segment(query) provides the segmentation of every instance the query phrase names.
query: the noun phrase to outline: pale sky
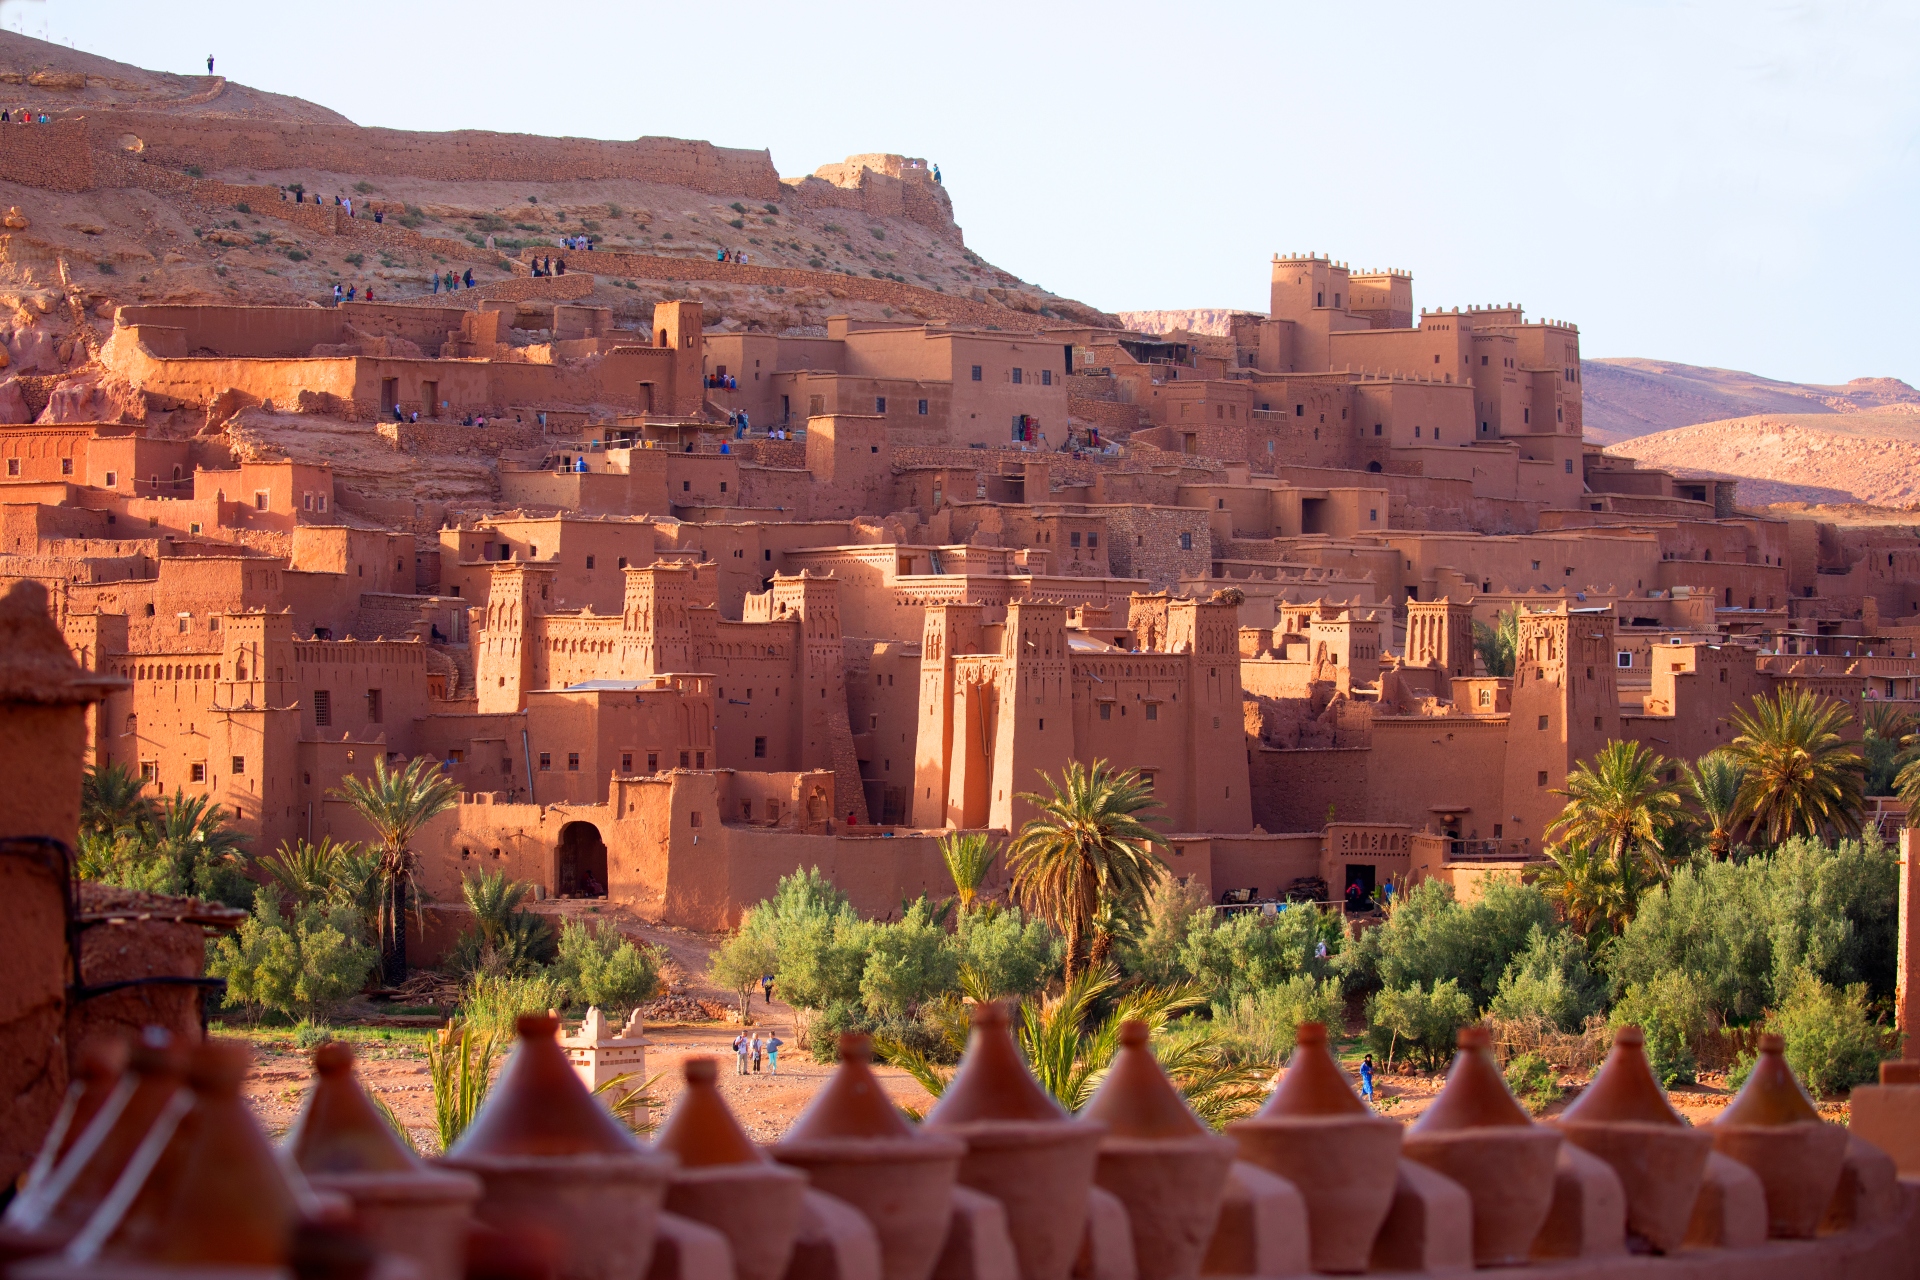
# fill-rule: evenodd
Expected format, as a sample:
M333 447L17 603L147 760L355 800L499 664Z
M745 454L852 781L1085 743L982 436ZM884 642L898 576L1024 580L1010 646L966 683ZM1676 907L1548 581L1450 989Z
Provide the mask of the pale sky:
M1268 260L1275 251L1319 250L1359 267L1411 268L1417 307L1522 302L1532 315L1577 322L1585 356L1646 356L1817 383L1889 375L1920 385L1914 309L1920 298L1920 5L1861 3L1073 3L858 4L390 3L374 6L103 0L6 0L0 18L93 53L162 70L201 74L209 52L230 79L323 103L362 124L421 130L468 128L611 138L664 134L768 151L786 177L857 152L894 151L939 163L970 246L1017 275L1105 309L1210 306L1265 310Z

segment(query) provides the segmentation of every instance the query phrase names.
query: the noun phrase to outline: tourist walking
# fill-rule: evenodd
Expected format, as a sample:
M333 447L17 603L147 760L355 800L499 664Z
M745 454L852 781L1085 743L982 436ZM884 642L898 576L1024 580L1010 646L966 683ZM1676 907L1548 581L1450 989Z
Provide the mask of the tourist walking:
M763 973L761 980L763 991L763 1002L771 1008L773 1001L774 976L771 972Z
M1360 1069L1361 1083L1361 1096L1371 1105L1374 1098L1374 1064L1372 1055L1368 1053L1364 1058Z
M767 1070L768 1075L777 1074L777 1059L778 1049L784 1044L778 1037L770 1032L766 1043L767 1061L768 1065Z
M754 1032L751 1042L752 1073L761 1073L763 1045L758 1032Z
M736 1059L736 1075L747 1075L747 1034L743 1032L733 1040L733 1048Z

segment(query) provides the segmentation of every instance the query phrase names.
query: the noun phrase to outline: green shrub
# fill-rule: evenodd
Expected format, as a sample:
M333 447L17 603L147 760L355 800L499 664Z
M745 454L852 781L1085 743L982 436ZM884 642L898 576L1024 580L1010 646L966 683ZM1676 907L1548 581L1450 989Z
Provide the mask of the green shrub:
M308 260L311 255L305 251L295 248L290 248L286 250L286 257L291 261L298 262Z
M1862 982L1841 990L1822 981L1804 970L1795 978L1781 1007L1768 1018L1768 1026L1784 1036L1787 1063L1816 1096L1830 1096L1875 1079L1884 1050L1882 1033L1868 1015L1866 987Z
M950 942L961 966L971 969L986 990L997 996L1031 996L1036 994L1059 972L1064 956L1064 942L1043 920L1025 918L1018 909L981 907L960 916Z
M1235 1045L1250 1047L1266 1060L1281 1061L1290 1055L1295 1045L1298 1025L1304 1022L1324 1022L1338 1036L1344 1017L1344 1002L1337 979L1319 980L1301 973L1277 985L1239 995L1231 1004L1213 1004L1213 1027Z
M1585 941L1569 930L1551 930L1535 925L1525 948L1510 964L1488 1009L1496 1018L1518 1020L1540 1016L1566 1032L1578 1031L1588 1017L1604 1008L1604 989L1591 973Z
M1538 890L1505 875L1487 880L1481 899L1468 907L1458 902L1450 885L1426 879L1401 896L1382 927L1362 932L1341 965L1351 988L1425 986L1453 977L1478 1011L1492 1000L1514 958L1529 946L1534 928L1554 929L1552 906Z
M736 201L727 206L737 213L744 214L748 212L744 204Z
M1664 1086L1695 1081L1698 1065L1692 1046L1696 1037L1705 1034L1712 1026L1714 1018L1709 985L1696 975L1676 969L1656 974L1648 983L1631 985L1611 1013L1611 1026L1639 1025L1645 1033L1645 1049L1653 1071Z
M1517 1055L1508 1062L1504 1072L1508 1085L1533 1114L1538 1115L1561 1097L1562 1091L1558 1082L1558 1073L1545 1058L1534 1052L1525 1052Z
M900 1017L912 1014L921 1003L953 988L958 978L959 961L943 926L935 920L931 903L923 896L908 908L900 922L873 928L859 987L862 1002L871 1014Z
M1417 983L1402 988L1389 987L1375 994L1368 1003L1369 1041L1375 1053L1390 1063L1396 1056L1417 1057L1430 1071L1446 1064L1454 1051L1459 1030L1476 1019L1472 1000L1456 980L1449 978L1425 987Z
M1342 940L1338 916L1323 915L1317 908L1299 904L1270 916L1250 911L1224 917L1210 911L1192 914L1177 960L1183 976L1201 986L1211 999L1231 1002L1243 994L1279 985L1300 974L1319 978L1330 971L1331 959ZM1316 952L1322 942L1329 944L1329 959L1321 959Z
M234 207L237 212L250 215L252 211L248 202L238 202Z
M365 258L363 254L357 252L344 255L344 261L357 268L364 264Z
M583 922L567 921L562 928L552 975L565 991L569 1005L592 1005L608 1011L628 1011L658 995L660 987L660 953L651 946L638 946L608 926L591 932Z
M735 229L744 229L746 224L743 219L736 218L728 221L727 225Z
M220 940L209 957L208 972L227 981L226 1005L251 1009L256 1017L267 1009L311 1024L335 1004L361 990L378 957L364 939L358 914L346 906L315 902L289 916L282 913L280 893L275 886L263 886L256 895L253 912L234 935Z
M886 236L884 230L876 227L867 228L875 240L885 241Z

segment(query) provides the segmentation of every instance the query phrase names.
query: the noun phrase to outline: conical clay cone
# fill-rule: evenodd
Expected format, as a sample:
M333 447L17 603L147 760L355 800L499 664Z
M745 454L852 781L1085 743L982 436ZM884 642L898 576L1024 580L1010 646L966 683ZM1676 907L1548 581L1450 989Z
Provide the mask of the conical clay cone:
M1709 1127L1714 1150L1747 1166L1758 1177L1765 1192L1770 1236L1808 1239L1815 1234L1832 1199L1845 1160L1847 1130L1822 1121L1785 1060L1783 1037L1765 1033L1760 1039L1758 1060L1738 1096Z
M130 1162L126 1177L137 1177L145 1166L138 1191L118 1216L111 1212L113 1201L93 1217L69 1250L70 1261L150 1264L174 1267L284 1267L291 1258L294 1233L302 1218L312 1216L317 1207L299 1172L280 1160L240 1095L252 1054L243 1042L207 1041L193 1047L187 1056L186 1083L192 1099L169 1132L164 1126L170 1112L164 1112Z
M864 1034L850 1033L839 1037L839 1069L771 1153L779 1162L805 1171L814 1188L856 1207L873 1226L880 1244L883 1280L928 1280L950 1225L952 1192L965 1144L959 1140L930 1133L910 1123L893 1105L871 1068L871 1043Z
M1001 1201L1023 1280L1066 1280L1079 1249L1086 1222L1087 1198L1105 1126L1094 1120L1075 1121L1034 1081L1012 1037L1007 1010L996 1002L975 1006L970 1043L956 1073L926 1120L929 1129L963 1138L969 1150L960 1165L959 1182Z
M1150 1048L1148 1024L1131 1020L1121 1027L1121 1046L1099 1090L1081 1114L1108 1127L1099 1149L1094 1181L1126 1205L1139 1280L1188 1280L1197 1275L1218 1218L1235 1147L1201 1122L1171 1084Z
M130 1115L126 1111L142 1078L126 1071L130 1049L124 1040L103 1038L96 1040L84 1055L74 1085L28 1176L28 1181L0 1218L0 1264L61 1248L104 1197L159 1107L150 1089ZM119 1140L107 1144L106 1136L120 1116L127 1115ZM170 1077L177 1086L179 1065L175 1062Z
M395 1254L415 1262L423 1280L461 1280L472 1207L483 1191L479 1179L471 1174L428 1168L395 1133L361 1087L353 1069L354 1053L350 1044L337 1041L321 1045L314 1053L315 1079L300 1116L286 1138L286 1149L317 1191L342 1193L352 1202L362 1236L376 1252Z
M1312 1270L1324 1273L1356 1273L1366 1270L1375 1239L1393 1202L1403 1126L1374 1113L1352 1088L1331 1051L1324 1023L1305 1023L1298 1026L1296 1048L1274 1094L1256 1116L1227 1126L1243 1160L1286 1178L1303 1196L1309 1223L1309 1248Z
M654 1145L679 1159L666 1193L665 1209L713 1228L729 1238L737 1280L779 1280L791 1257L807 1180L804 1174L772 1163L740 1127L716 1085L717 1063L711 1056L688 1059L683 1067L686 1086Z
M1524 1265L1553 1201L1555 1162L1561 1138L1556 1131L1534 1124L1524 1108L1514 1099L1492 1055L1488 1031L1480 1025L1459 1032L1459 1049L1444 1089L1403 1139L1406 1156L1448 1177L1466 1190L1472 1202L1474 1255L1477 1266Z
M1683 1244L1712 1146L1711 1134L1687 1125L1669 1103L1645 1055L1643 1029L1627 1025L1616 1030L1613 1048L1597 1076L1553 1124L1571 1143L1606 1162L1620 1179L1627 1201L1627 1229L1659 1252L1671 1252Z
M479 1175L485 1188L475 1216L510 1233L539 1234L555 1242L558 1280L634 1280L643 1274L651 1257L658 1216L674 1161L667 1154L649 1152L588 1092L557 1042L558 1018L528 1014L517 1019L518 1045L498 1076L473 1123L440 1163L445 1167Z

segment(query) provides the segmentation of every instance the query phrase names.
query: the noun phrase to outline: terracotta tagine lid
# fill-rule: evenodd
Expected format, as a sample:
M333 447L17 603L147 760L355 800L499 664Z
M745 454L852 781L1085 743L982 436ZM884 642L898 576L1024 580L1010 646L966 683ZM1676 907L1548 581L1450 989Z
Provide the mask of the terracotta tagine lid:
M767 1158L740 1126L717 1086L717 1058L697 1057L686 1060L682 1068L686 1087L653 1145L677 1155L681 1168L765 1163Z
M1033 1078L1012 1036L1008 1010L998 1001L975 1005L972 1011L970 1040L958 1068L939 1101L926 1115L929 1125L950 1126L982 1121L1052 1122L1070 1120L1069 1114Z
M1180 1140L1213 1133L1195 1115L1168 1078L1149 1046L1150 1028L1144 1021L1130 1020L1121 1024L1119 1049L1100 1088L1082 1110L1082 1116L1106 1123L1110 1136L1129 1139Z
M47 1184L24 1194L9 1213L9 1227L65 1239L84 1225L117 1182L126 1165L170 1099L181 1087L185 1057L162 1028L146 1027L127 1057L135 1086L82 1164L76 1169L57 1168Z
M839 1066L820 1095L809 1105L783 1139L783 1143L854 1138L881 1139L910 1139L920 1137L913 1125L896 1109L871 1069L872 1049L870 1037L861 1032L842 1033L838 1041Z
M1685 1123L1670 1103L1665 1092L1654 1075L1644 1049L1645 1036L1642 1027L1628 1025L1616 1029L1612 1049L1595 1078L1565 1110L1558 1119L1571 1122L1631 1122L1685 1127Z
M1714 1122L1718 1125L1779 1126L1820 1121L1820 1116L1784 1059L1784 1037L1769 1033L1760 1036L1758 1058L1749 1077L1734 1099Z
M55 1162L67 1153L99 1112L124 1076L129 1058L129 1047L125 1040L114 1036L96 1038L85 1047L76 1070L76 1081L81 1087L52 1156Z
M602 1155L638 1156L643 1150L627 1128L588 1092L557 1041L559 1018L549 1015L522 1015L515 1021L519 1041L473 1121L447 1154L452 1158Z
M286 1147L297 1165L308 1174L411 1172L418 1168L417 1156L403 1144L362 1088L353 1070L354 1050L347 1042L331 1041L318 1047L313 1054L314 1082L303 1109L286 1139Z
M1256 1115L1256 1119L1315 1116L1372 1115L1371 1110L1355 1092L1331 1051L1326 1026L1318 1021L1298 1024L1295 1050L1272 1096Z
M1458 1034L1458 1051L1445 1085L1433 1103L1408 1131L1409 1135L1430 1136L1458 1130L1494 1127L1531 1127L1534 1123L1526 1110L1514 1097L1492 1055L1490 1034L1483 1025L1463 1027Z
M240 1094L252 1053L245 1043L215 1040L196 1045L188 1055L186 1079L193 1100L104 1245L103 1256L175 1266L212 1265L278 1267L288 1264L295 1228L310 1200L302 1183L296 1187Z

